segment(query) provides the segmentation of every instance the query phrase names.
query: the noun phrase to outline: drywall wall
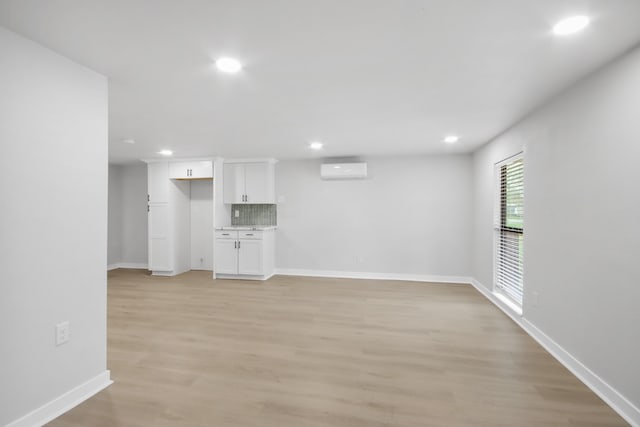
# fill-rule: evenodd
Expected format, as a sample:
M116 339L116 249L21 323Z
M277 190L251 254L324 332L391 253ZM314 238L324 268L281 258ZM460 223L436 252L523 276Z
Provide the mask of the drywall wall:
M145 163L130 165L109 165L109 212L108 235L108 264L112 269L119 266L126 267L146 268L148 260L147 253L147 173Z
M191 269L213 271L213 238L214 234L213 219L213 180L195 180L190 182L190 221Z
M109 165L108 170L108 239L107 262L108 266L113 266L121 261L123 248L122 219L123 202L122 197L122 177L121 166L115 165Z
M120 261L124 266L132 266L145 267L148 262L147 247L148 243L147 234L148 230L147 225L147 171L146 164L141 162L140 164L128 165L122 165L120 169L122 176L122 249Z
M640 200L638 189L640 181L640 127L637 120L640 107L640 50L636 50L575 87L538 112L476 152L474 156L474 213L473 274L486 287L492 287L493 253L492 228L494 189L494 163L520 150L525 150L525 277L524 318L558 344L622 396L621 403L640 426L640 371L637 364L640 351L640 312L636 306L639 300L640 254Z
M276 166L276 191L278 195L278 220L276 265L278 270L331 271L381 273L402 276L468 276L470 271L471 215L471 157L467 155L441 155L367 159L369 175L368 179L328 181L320 179L320 160L281 161Z
M0 426L11 423L88 381L109 377L106 368L106 293L108 172L107 167L107 79L55 53L0 27L0 118L0 139L3 151L0 157L0 193L3 199L0 214L0 265L2 272L2 293L0 301ZM59 346L55 345L55 324L69 320L71 341ZM37 425L41 420L31 418L21 421L28 425Z

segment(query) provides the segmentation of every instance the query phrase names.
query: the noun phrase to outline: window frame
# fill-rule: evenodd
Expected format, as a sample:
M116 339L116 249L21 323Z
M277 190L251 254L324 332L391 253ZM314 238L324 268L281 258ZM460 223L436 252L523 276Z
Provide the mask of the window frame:
M524 245L524 211L525 201L524 172L525 164L524 151L521 151L500 161L495 164L494 175L495 183L493 241L494 245L493 273L493 293L501 299L511 308L519 314L522 314L522 309L524 301L524 260L521 269L522 275L521 282L522 300L518 300L511 295L499 285L499 277L501 270L501 262L505 262L501 256L501 252L503 241L502 237L505 232L512 233L520 235ZM522 228L511 227L507 226L507 205L506 188L503 190L502 182L506 182L506 168L504 167L518 161L522 161L523 197L522 205L523 209L523 223ZM519 248L518 256L522 259L524 258L524 252L523 248Z

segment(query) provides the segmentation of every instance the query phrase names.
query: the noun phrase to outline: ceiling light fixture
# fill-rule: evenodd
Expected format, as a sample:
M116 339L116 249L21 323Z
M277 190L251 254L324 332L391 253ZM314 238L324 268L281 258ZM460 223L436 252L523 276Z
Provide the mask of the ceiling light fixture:
M242 65L237 59L229 57L222 57L217 59L215 63L217 69L222 72L231 74L236 73L242 70Z
M157 153L164 156L169 156L173 155L173 151L169 150L162 150Z
M460 140L459 136L455 135L450 135L444 138L444 142L447 143L451 144L456 143Z
M321 150L323 147L323 143L318 141L314 141L316 142L312 142L309 144L309 148L315 150Z
M580 15L567 18L560 21L553 27L553 32L555 35L562 36L570 35L578 32L582 30L588 26L590 22L590 18L584 15Z

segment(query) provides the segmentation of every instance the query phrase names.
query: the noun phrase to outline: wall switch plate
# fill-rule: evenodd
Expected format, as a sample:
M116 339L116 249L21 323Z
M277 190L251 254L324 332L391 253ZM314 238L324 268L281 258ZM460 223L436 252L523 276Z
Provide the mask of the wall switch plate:
M234 215L237 219L240 215L239 210L235 210L234 213Z
M58 346L65 343L69 341L70 337L70 325L69 321L65 321L56 325L56 345Z

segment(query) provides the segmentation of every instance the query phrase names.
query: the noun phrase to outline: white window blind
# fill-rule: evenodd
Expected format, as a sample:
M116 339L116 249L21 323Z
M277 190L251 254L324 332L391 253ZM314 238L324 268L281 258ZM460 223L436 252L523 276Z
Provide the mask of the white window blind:
M507 297L517 304L522 305L524 283L523 278L524 202L524 160L521 154L498 164L496 169L497 185L497 192L495 226L495 290Z

